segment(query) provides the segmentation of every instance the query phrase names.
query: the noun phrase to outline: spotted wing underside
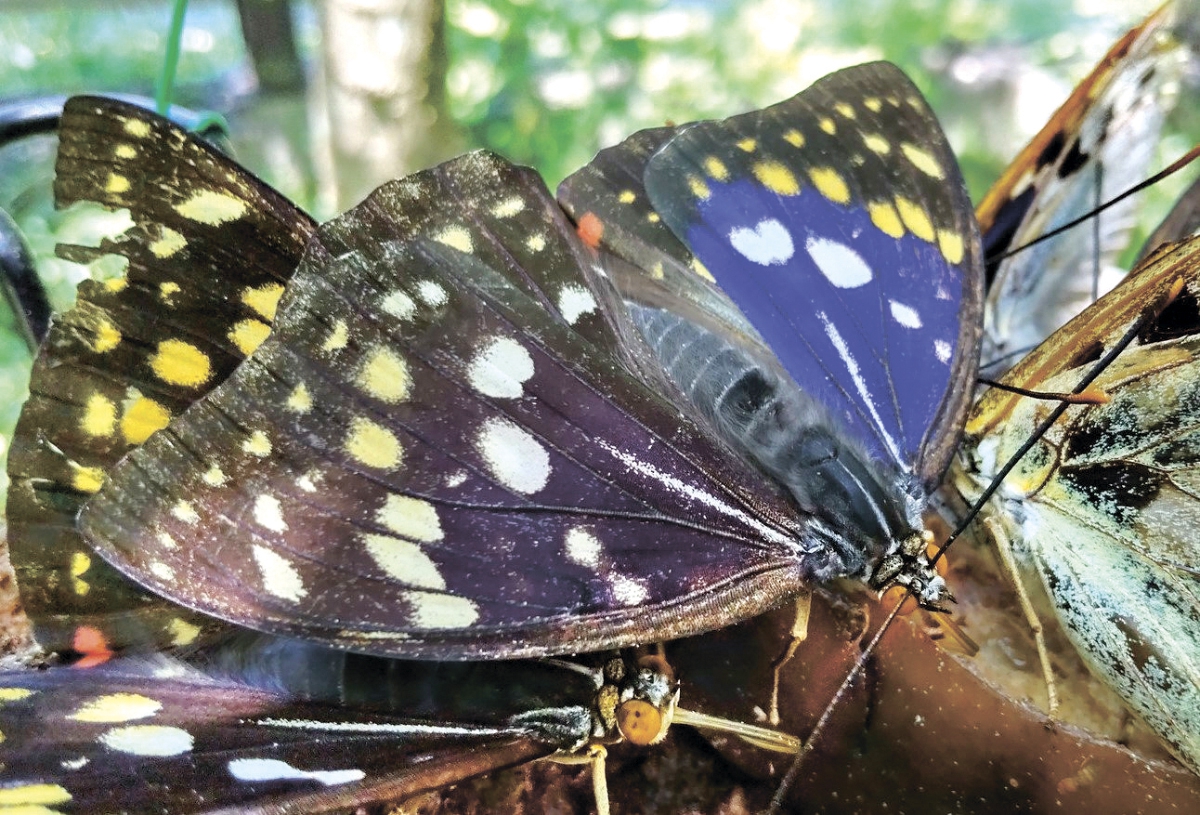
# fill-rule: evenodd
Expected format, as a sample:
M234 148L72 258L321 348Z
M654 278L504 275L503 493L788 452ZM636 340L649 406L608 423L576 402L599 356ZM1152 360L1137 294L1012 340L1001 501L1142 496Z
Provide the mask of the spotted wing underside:
M877 459L932 486L949 462L970 390L958 384L972 379L977 364L981 276L977 231L954 157L931 111L912 83L894 66L877 62L832 74L787 102L727 120L694 124L667 142L648 162L644 182L654 209L744 313L800 389L820 400Z
M59 253L81 263L116 254L126 266L122 276L81 283L75 307L57 318L34 364L29 391L9 453L8 535L23 600L43 645L53 650L79 646L77 632L82 625L104 630L111 647L147 638L166 643L195 633L196 620L184 621L95 558L75 530L75 517L81 505L98 490L109 467L227 375L266 334L279 297L316 225L297 207L216 150L166 120L133 105L103 98L79 97L69 101L63 111L55 193L60 208L83 201L129 212L130 225L117 237L103 240L98 247L63 246Z
M1004 383L1040 390L1069 391L1094 367L1095 361L1149 313L1132 344L1095 381L1110 398L1106 404L1072 406L1008 477L1011 495L1025 495L1020 506L1003 516L1015 535L1014 546L1028 554L1072 642L1095 673L1114 688L1188 767L1200 767L1200 720L1194 703L1200 692L1200 548L1195 532L1200 519L1200 300L1200 241L1194 238L1157 251L1116 288L1054 334L1005 376ZM982 483L1022 445L1053 406L992 388L973 408L962 454L964 464ZM1182 290L1172 298L1169 293L1182 282Z
M382 188L363 204L327 225L285 296L272 335L227 381L122 463L82 514L82 526L99 552L135 579L187 606L255 628L300 635L368 652L424 657L507 656L582 650L660 639L714 627L772 605L803 582L803 557L791 550L795 511L758 473L678 415L681 411L624 369L613 350L617 342L594 295L604 285L588 254L536 175L488 154L475 154Z

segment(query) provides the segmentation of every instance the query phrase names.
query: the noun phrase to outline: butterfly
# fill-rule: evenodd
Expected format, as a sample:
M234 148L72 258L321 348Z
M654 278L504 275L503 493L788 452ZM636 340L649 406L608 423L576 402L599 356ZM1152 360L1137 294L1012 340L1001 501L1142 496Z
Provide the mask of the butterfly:
M85 199L131 210L131 227L97 248L64 247L63 254L84 260L116 250L129 261L125 277L82 285L77 306L55 322L33 373L32 398L19 428L12 470L27 491L9 508L15 534L14 558L39 642L47 649L83 657L45 673L3 672L0 717L10 736L1 747L5 804L134 809L280 803L301 812L403 796L550 754L573 756L619 741L658 741L671 721L720 728L719 721L677 707L674 681L662 660L621 657L580 662L439 665L353 657L304 642L267 640L246 646L227 628L135 590L120 574L78 568L81 544L72 515L123 452L139 443L138 406L153 398L162 423L222 379L262 336L312 220L240 167L162 118L116 100L82 97L68 102L63 121L58 193L63 204ZM238 275L226 274L230 249L210 215L222 205L203 195L215 178L225 194L224 206L259 207L250 223L228 234L251 253ZM164 380L164 343L186 335L212 364L206 381ZM794 752L794 738L735 723L737 732ZM107 434L91 433L98 401L109 396L116 407ZM116 656L116 651L170 646L187 658ZM330 750L355 766L343 772L318 770ZM320 728L301 702L320 702ZM83 490L78 474L86 467L95 477ZM160 778L152 792L131 779ZM331 788L320 796L305 791L321 784ZM118 180L132 177L139 183L135 192ZM251 700L229 708L226 699ZM384 677L386 686L365 688Z

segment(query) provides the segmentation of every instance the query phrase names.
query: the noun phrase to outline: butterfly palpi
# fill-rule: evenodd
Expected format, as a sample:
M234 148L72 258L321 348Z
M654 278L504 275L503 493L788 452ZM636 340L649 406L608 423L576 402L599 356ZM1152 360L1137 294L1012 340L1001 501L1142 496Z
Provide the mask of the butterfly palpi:
M253 628L380 654L435 658L508 657L597 649L673 637L718 627L766 609L815 584L850 576L878 589L902 582L932 606L943 600L944 584L929 568L918 510L952 454L976 366L981 276L974 219L951 153L924 99L896 67L876 63L837 73L776 108L687 129L661 148L647 168L646 183L658 212L718 278L780 361L697 335L675 349L676 359L718 360L694 383L674 361L660 365L677 389L634 375L651 352L668 353L657 337L649 349L629 333L600 266L535 175L488 154L475 154L387 186L319 231L279 304L271 334L229 378L121 462L80 514L81 528L101 555L143 585L184 605ZM168 381L195 382L210 371L206 353L178 337L158 373ZM216 190L200 192L204 217L234 223L245 210Z

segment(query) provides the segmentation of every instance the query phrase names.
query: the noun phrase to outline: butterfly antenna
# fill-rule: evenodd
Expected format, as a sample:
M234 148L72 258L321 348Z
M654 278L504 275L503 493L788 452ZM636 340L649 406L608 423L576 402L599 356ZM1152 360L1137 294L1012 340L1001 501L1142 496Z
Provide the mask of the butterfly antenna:
M1037 237L1022 245L1008 250L998 255L987 258L987 263L991 264L1001 261L1057 236L1096 216L1131 196L1177 172L1200 156L1200 145L1196 145L1166 168L1133 186L1085 214Z
M1040 400L1064 402L1070 404L1087 404L1092 405L1105 404L1110 401L1110 396L1100 388L1093 389L1089 388L1079 393L1069 393L1033 390L1003 383L999 381L984 377L977 377L976 382L992 388Z
M895 605L879 627L875 634L859 656L834 695L826 705L821 715L801 747L776 791L767 810L767 815L777 815L781 812L790 789L794 784L808 756L823 733L829 721L854 682L863 671L868 660L912 593L909 589Z

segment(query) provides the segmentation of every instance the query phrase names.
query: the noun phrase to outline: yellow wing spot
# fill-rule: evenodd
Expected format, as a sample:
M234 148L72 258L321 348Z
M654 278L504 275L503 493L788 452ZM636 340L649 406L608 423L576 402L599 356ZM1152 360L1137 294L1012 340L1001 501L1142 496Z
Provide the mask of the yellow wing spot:
M84 466L72 462L72 486L80 493L93 494L100 489L104 481L104 471L98 467Z
M407 364L402 357L387 347L376 347L368 353L356 377L356 384L364 391L375 398L387 403L394 404L404 401L409 395L411 381Z
M864 143L868 149L877 154L883 156L889 154L891 150L891 146L887 139L880 135L871 133L863 133L863 139Z
M895 202L903 224L917 237L928 242L933 242L935 237L934 228L927 213L919 204L903 197L896 197Z
M172 507L170 511L173 516L186 524L193 525L199 522L200 517L193 505L189 502L181 500Z
M98 392L94 392L87 398L79 428L87 435L98 438L110 436L115 430L117 418L117 409L113 400Z
M167 627L167 629L170 635L172 644L176 646L184 646L192 644L197 638L202 631L201 627L190 623L180 618L174 618Z
M137 138L144 138L150 135L151 131L150 125L145 121L134 119L127 119L124 124L124 129L126 133Z
M242 320L236 323L227 334L227 338L231 341L243 356L249 356L268 336L270 332L270 325L260 320L251 318Z
M726 182L729 178L729 173L727 168L723 162L716 156L709 156L704 159L703 163L705 171L710 177L719 182Z
M935 179L942 181L945 177L945 170L934 155L921 147L904 141L900 146L901 150L908 159L918 170Z
M149 362L152 370L159 379L169 384L185 387L198 387L208 381L212 375L212 369L209 357L199 349L189 343L176 339L169 339L159 343L155 354L150 357Z
M273 449L271 441L265 432L261 430L253 430L242 443L242 450L248 454L256 457L263 458L269 456Z
M526 241L526 245L529 250L535 253L542 251L546 245L546 240L544 236L540 234L535 234L528 237Z
M689 189L695 198L702 201L706 200L711 196L711 192L705 181L698 177L690 174L687 178Z
M114 150L114 155L118 158L124 160L131 160L137 157L137 151L135 147L129 144L117 144Z
M876 227L889 236L898 239L906 233L898 213L893 205L887 202L874 202L867 205L869 216Z
M179 285L172 281L167 281L159 284L159 298L165 305L174 306L173 298L182 289Z
M312 400L305 383L298 383L289 395L285 403L288 410L298 414L306 414L312 407Z
M149 245L150 252L157 258L166 259L171 257L187 247L186 238L180 233L168 227L162 226L158 238Z
M921 98L915 95L908 95L905 101L913 108L919 111L923 110L924 106Z
M964 256L964 242L962 237L959 233L949 230L937 230L937 236L938 246L944 258L951 264L957 264L961 262Z
M663 262L659 261L655 261L650 270L650 274L653 279L660 280L664 279L665 275Z
M155 716L162 708L162 704L156 700L141 694L126 692L118 692L97 697L81 705L74 713L68 714L67 718L86 723L113 723L130 721Z
M695 273L702 278L712 283L716 283L715 278L712 274L699 259L693 256L690 266Z
M10 809L15 814L22 812L37 814L53 815L52 811L44 808L72 801L72 796L64 787L54 784L25 784L0 789L0 808Z
M784 133L782 138L787 143L796 148L800 148L804 147L806 140L803 134L799 131L795 129L790 129Z
M92 562L91 557L85 552L77 551L71 554L70 565L70 572L72 576L77 578L82 576L91 568Z
M296 603L309 594L298 569L282 555L261 545L256 544L252 546L252 555L262 577L264 590L276 596Z
M202 474L201 479L206 485L216 488L222 486L228 482L228 477L219 466L214 464Z
M354 459L365 466L385 470L398 468L402 461L403 449L399 441L391 430L369 419L356 417L351 421L345 444L345 451Z
M386 535L374 534L363 534L360 539L367 552L383 572L408 585L425 589L442 590L446 588L445 580L434 563L418 544Z
M248 287L242 290L240 297L241 301L265 320L269 322L274 320L279 301L284 291L284 286L277 282L270 282L258 287Z
M775 193L784 196L794 196L800 192L800 186L794 174L785 166L779 162L767 160L755 163L752 167L752 173L759 182Z
M618 196L618 201L623 204L632 204L636 199L636 194L631 190L622 190Z
M863 101L864 106L870 111L878 113L882 108L882 100L876 97L866 97Z
M94 352L102 354L112 350L118 346L122 340L122 335L119 329L107 318L96 313L85 320L85 324L92 323L88 327L93 331L89 344Z
M659 223L661 219L657 212L652 211L647 214L647 221L651 223L655 224Z
M755 151L757 146L757 141L753 138L745 138L735 143L737 148L747 153L751 153Z
M434 236L436 241L467 254L473 253L474 248L472 236L466 228L460 225L452 225Z
M130 444L140 445L155 432L164 428L169 424L171 417L169 411L163 405L148 397L138 396L127 408L121 420L121 430L123 435Z
M813 167L808 172L809 176L817 190L827 199L840 204L848 203L850 199L850 191L845 181L840 174L832 168L824 167Z
M850 104L843 102L839 102L834 105L835 111L844 117L850 119L856 119L856 113L854 109Z
M103 284L105 289L109 292L115 294L122 292L128 287L128 278L124 275L114 277L108 278Z
M830 135L835 135L837 131L836 124L832 118L824 117L819 120L819 126L821 130Z
M239 219L245 215L247 207L245 202L228 193L211 190L203 190L193 194L188 200L176 206L175 210L185 218L210 226L216 226Z
M345 348L348 343L349 336L347 322L340 318L335 321L331 330L327 338L322 346L322 350L326 352L333 352Z
M13 687L0 687L0 703L21 701L30 697L34 694L33 690L25 688Z
M396 534L409 539L424 542L434 542L442 540L444 535L436 509L433 505L426 501L398 494L389 494L384 505L376 513L375 518L385 528Z
M128 178L117 173L110 173L107 178L104 186L105 192L114 195L120 195L129 191L131 184Z

